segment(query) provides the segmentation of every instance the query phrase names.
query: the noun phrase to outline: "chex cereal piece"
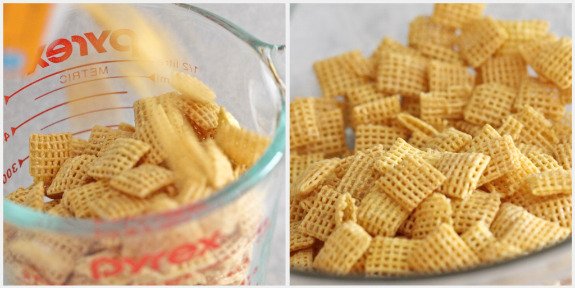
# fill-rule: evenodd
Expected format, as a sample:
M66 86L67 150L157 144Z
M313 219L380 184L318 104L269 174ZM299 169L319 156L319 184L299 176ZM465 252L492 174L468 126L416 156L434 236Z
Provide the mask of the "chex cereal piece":
M142 199L119 193L115 193L109 197L95 199L88 204L91 211L100 218L110 220L131 217L142 214L142 212L146 210L151 201Z
M543 114L529 106L525 106L516 116L519 121L525 125L519 136L519 142L538 146L550 151L554 149L554 143L557 143L558 138L554 130L552 129L551 122L545 118Z
M464 112L465 120L479 125L488 124L499 126L502 124L504 118L510 114L511 114L512 105L516 95L512 88L507 87L497 83L481 84L475 88L472 96Z
M479 67L501 47L508 37L506 30L498 23L490 17L484 17L484 18L472 20L465 23L462 27L462 31L457 43L459 45L462 58L474 67Z
M448 113L448 102L446 98L442 95L438 95L439 91L435 93L421 93L420 98L420 117L423 121L430 122L439 121L445 117Z
M456 120L452 122L453 127L472 136L474 136L479 133L482 127L483 126L479 125L463 120ZM463 115L463 111L462 110L461 115Z
M542 37L528 41L526 41L520 44L517 49L519 53L525 60L529 64L536 62L535 57L539 57L539 53L543 50L544 47L548 46L557 41L558 41L558 37L551 33L550 33Z
M313 248L308 248L310 249L306 249L298 251L292 255L290 257L290 268L293 269L297 270L304 271L312 270L313 258Z
M552 151L555 158L558 162L564 169L569 170L572 168L572 153L571 144L569 143L562 143L560 144L556 144Z
M308 235L325 242L329 236L337 226L337 222L342 222L348 219L354 218L355 215L340 214L339 212L349 208L346 206L351 202L353 202L350 194L341 194L337 192L330 186L324 186L317 194L313 203L313 205L303 219L299 227L299 231L306 235ZM336 220L338 215L344 217L348 216L351 218ZM346 207L339 207L344 203Z
M571 104L572 102L572 87L570 86L569 88L560 90L560 100L564 105Z
M480 129L474 136L468 148L468 152L478 152L483 151L486 149L483 147L487 146L494 141L502 138L498 131L488 124L484 124Z
M149 203L146 207L144 213L153 213L164 212L166 211L175 209L179 207L179 203L175 200L165 194L155 194L149 199Z
M33 209L37 210L42 211L44 207L44 196L45 192L44 183L40 181L33 184L28 188L26 189L27 193L24 197L25 197L25 200L24 205Z
M477 152L482 153L490 157L491 159L487 167L484 171L478 183L480 185L492 181L520 168L521 167L520 156L515 146L513 141L509 135L506 135L501 138L491 140L492 142L478 149L469 149L468 152Z
M144 142L135 139L127 138L118 138L112 142L112 143L99 153L102 154L96 159L92 161L92 163L88 169L87 174L96 179L108 179L120 173L133 167L144 154L150 150L150 145Z
M429 59L441 61L456 64L462 64L463 62L458 52L455 51L448 47L446 47L433 43L425 42L417 45L418 51L424 56Z
M57 205L61 203L60 202L59 200L53 200L49 202L43 202L42 212L46 212L53 208Z
M313 153L302 155L298 155L292 152L290 155L290 185L294 183L294 182L301 173L306 170L308 166L315 162L323 159L323 153Z
M518 151L516 151L518 159L519 164L517 168L513 170L501 177L489 183L490 184L500 188L500 192L505 192L504 196L508 196L512 195L519 190L529 175L540 172L538 168L524 155Z
M523 154L526 156L530 159L533 164L542 172L553 170L555 170L563 168L552 156L546 153L534 151L526 153Z
M86 148L89 146L89 142L87 140L76 138L72 138L71 141L71 150L70 157L78 156L79 155L84 154L84 151L89 148Z
M489 229L488 225L481 221L474 224L468 228L465 232L461 234L461 238L472 251L477 255L481 257L480 252L486 247L496 240L496 239Z
M185 115L192 124L199 129L202 134L210 134L210 132L218 126L219 118L222 114L220 112L221 107L215 103L202 103L196 102L180 94L174 93L169 94L156 97L164 109L169 111L170 104L176 111L179 110L181 114ZM226 118L226 122L237 122L229 112L225 110L224 114ZM162 101L163 96L166 100ZM173 114L169 112L168 114ZM170 117L174 115L169 115ZM229 120L231 118L234 120Z
M533 251L556 243L564 239L569 236L571 232L570 229L562 227L555 223L539 218L528 212L522 208L519 208L521 211L515 221L513 221L506 231L497 235L498 239L502 241L527 251Z
M397 138L406 138L407 134L402 130L396 127L376 125L366 124L368 125L358 125L355 130L355 147L356 151L360 151L370 147L376 144L382 144L385 149L390 148L395 142Z
M379 62L382 55L389 52L393 52L410 55L411 56L423 56L417 50L410 47L407 47L395 40L388 37L384 37L380 42L376 49L373 53L372 57L374 62Z
M452 85L447 88L447 91L438 91L430 93L423 93L420 95L421 109L421 119L428 122L432 119L442 118L443 119L463 119L463 115L464 109L471 96L471 87L467 85Z
M174 182L174 176L173 172L162 167L150 164L143 164L139 166L122 172L114 176L110 180L110 186L129 195L139 198L144 198L161 188Z
M410 219L412 219L413 223L410 229L410 236L415 239L424 238L430 233L434 231L443 223L449 224L451 226L453 223L452 216L453 212L450 199L439 193L433 193L423 200L410 216Z
M491 193L487 193L480 190L474 190L467 199L455 199L452 201L453 211L453 226L455 231L459 233L463 233L478 223L481 222L489 226L493 220L499 208L501 201L498 194Z
M119 192L114 191L105 181L97 181L66 191L63 196L62 202L66 208L78 218L87 218L97 216L91 209L90 205L94 200L107 198L112 195Z
M414 147L405 141L404 139L398 138L381 159L375 159L374 167L379 173L384 174L390 169L392 169L404 159L408 155L418 155L423 157L424 152Z
M315 102L310 98L298 98L290 103L290 146L292 149L302 147L313 144L319 141L320 135L315 106Z
M350 270L350 274L356 274L363 275L366 273L365 269L365 265L367 257L367 250L354 264Z
M491 224L490 229L493 233L496 238L500 238L504 236L510 229L513 225L515 225L526 212L524 209L516 205L509 203L502 203L498 212L496 216Z
M342 54L342 62L347 68L355 73L355 75L368 78L372 78L372 68L370 65L369 59L365 58L360 50L354 50L347 53Z
M50 214L62 217L74 217L74 215L62 202L61 200L59 203L47 211L45 212L48 214Z
M290 201L289 205L290 211L290 223L296 221L300 221L304 218L308 211L305 210L299 205L300 199L294 196L290 196Z
M311 248L315 242L315 238L311 237L312 236L305 235L298 231L298 228L301 222L302 221L298 221L296 222L290 222L290 252L292 252L309 248Z
M516 146L519 150L522 153L526 155L526 154L534 152L537 153L547 153L548 150L546 149L535 145L523 143L518 143Z
M342 179L336 189L340 193L349 193L356 199L361 199L366 191L366 187L369 187L375 179L374 162L373 158L362 152L358 152L354 158Z
M355 263L365 252L368 248L372 239L370 235L364 231L362 227L353 222L349 221L339 226L329 237L315 258L312 266L319 271L327 272L340 275L347 274Z
M341 160L336 158L331 158L318 161L309 165L302 173L298 178L296 182L294 182L295 196L303 198L309 195L313 191L320 188L326 181L334 172L336 167Z
M377 183L383 191L408 211L410 212L435 189L439 188L446 178L441 172L426 161L421 156L413 155L407 155L397 166L383 174Z
M431 18L434 22L444 25L448 27L459 28L468 21L478 19L482 16L485 4L467 4L441 3L434 4L434 9Z
M415 97L402 97L401 104L401 109L403 113L406 113L416 117L420 117L420 99Z
M426 135L431 137L437 135L439 132L435 128L424 121L418 118L413 116L406 113L399 113L397 116L397 120L404 126L408 129L413 132L417 131L421 132Z
M540 111L548 118L557 121L564 115L565 109L560 100L560 91L553 83L545 82L542 79L529 77L525 77L521 83L521 84L517 98L514 104L514 108L517 110L521 110L526 106L530 106Z
M362 124L386 124L389 120L393 118L399 113L401 109L399 96L393 96L391 97L387 97L377 100L356 106L352 110L351 118L352 126L356 127Z
M214 138L217 144L233 163L241 165L246 165L250 166L256 162L268 147L270 140L268 137L240 128L229 125L219 126Z
M572 65L571 61L572 57L572 42L570 38L564 37L556 41L543 46L537 55L537 56L527 60L528 62L538 74L550 80L554 83L561 89L566 89L571 86L572 80L572 71L571 69Z
M165 160L166 154L166 150L161 145L161 140L158 136L158 128L154 128L161 126L157 123L154 123L154 119L153 115L156 113L158 104L156 97L144 98L136 100L133 105L136 129L135 138L147 143L151 146L150 150L144 157L144 163L159 164Z
M128 132L135 132L135 127L131 124L124 122L122 122L118 124L118 130L120 130Z
M392 52L382 54L380 60L377 72L376 84L379 91L390 94L400 94L407 97L417 97L419 93L427 91L427 61L425 58Z
M215 101L216 95L209 87L196 77L180 72L176 72L171 75L170 80L170 85L175 89L191 100L202 103L210 103Z
M376 89L376 85L372 83L359 86L349 91L347 95L347 100L352 108L362 104L364 104L385 98L387 96Z
M547 33L549 28L549 24L547 21L539 20L496 20L507 32L509 37L502 47L497 51L497 55L515 55L519 54L519 45L535 39L542 39Z
M92 178L86 173L91 164L96 158L96 156L90 155L80 155L66 160L62 165L51 184L46 191L46 195L51 198L53 197L60 198L65 191L87 184Z
M383 192L376 189L366 195L362 200L359 206L357 214L357 221L366 231L372 235L378 235L391 237L395 235L401 224L406 220L410 213L397 202Z
M525 207L525 209L534 215L541 218L558 224L563 227L571 228L572 222L572 199L571 195L552 195L554 196L542 197L536 197L537 199L532 203Z
M318 114L317 120L319 124L320 138L319 142L305 147L305 152L310 153L321 152L327 155L338 155L344 152L347 148L345 141L345 136L344 132L345 126L343 112L339 109L333 109Z
M434 137L429 136L420 131L414 131L409 138L408 143L414 147L420 149L424 149L422 148L428 147L428 144Z
M121 130L118 130L103 126L97 125L92 128L88 141L90 145L84 149L83 154L85 154L97 156L101 150L105 148L111 143L115 140L119 138L130 138L134 133Z
M20 205L27 206L27 202L29 193L29 188L23 188L21 187L16 190L6 195L5 198L15 203Z
M479 254L478 254L482 262L487 264L490 263L499 262L514 258L525 254L525 251L513 245L499 240L496 240L491 242L483 248Z
M365 271L368 276L394 276L412 274L413 272L409 266L408 261L415 247L421 244L421 240L417 240L402 238L397 238L377 236L372 241L366 253Z
M484 154L478 153L457 153L445 152L436 165L438 171L444 175L445 175L446 179L441 186L440 192L450 197L461 199L467 199L477 186L477 184L483 172L487 166L490 160L490 157Z
M488 59L480 66L480 78L483 83L497 83L516 89L519 87L523 79L527 77L527 64L520 55L511 55L507 56L501 56Z
M571 194L572 184L570 171L562 169L556 169L543 172L539 174L530 175L525 181L533 195L545 196L559 194Z
M504 119L502 124L501 125L497 130L497 132L501 135L510 135L513 140L518 140L519 136L524 125L512 115L509 115Z
M408 42L411 47L417 47L421 44L426 43L430 43L445 47L451 47L455 40L455 29L452 27L447 27L432 21L429 16L419 16L412 20L409 25Z
M465 85L473 87L475 80L473 76L469 74L466 67L460 64L447 63L440 61L432 60L428 66L429 88L430 92L447 91L450 86L465 86Z
M220 188L224 186L235 179L236 177L234 173L231 161L227 157L224 153L217 145L214 140L210 139L202 141L202 145L204 148L204 150L213 164L213 173L211 177L211 183L214 188Z
M479 259L475 254L457 234L449 224L441 224L437 229L426 237L421 244L416 246L408 260L410 267L417 272L432 273L445 272L463 269L473 266L479 263Z
M354 71L350 70L346 62L349 53L356 53L351 51L316 62L313 65L314 70L322 91L323 96L328 97L343 96L356 86L368 83L368 79L362 76L355 74Z
M452 127L446 129L433 137L426 143L426 147L437 150L443 152L459 152L464 147L468 145L472 141L472 136L458 130Z
M29 147L30 153L29 157L30 161L29 172L34 179L34 182L43 181L45 185L49 185L57 173L64 161L69 158L72 151L71 142L72 136L68 133L64 133L60 134L31 134L29 138Z

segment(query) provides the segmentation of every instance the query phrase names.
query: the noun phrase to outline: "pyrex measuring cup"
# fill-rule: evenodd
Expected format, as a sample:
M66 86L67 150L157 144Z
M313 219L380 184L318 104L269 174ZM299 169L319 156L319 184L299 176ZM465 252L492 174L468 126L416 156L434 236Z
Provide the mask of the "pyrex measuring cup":
M87 139L91 127L97 124L114 128L121 122L133 123L132 103L140 97L155 96L171 90L166 71L171 69L196 76L213 89L218 97L216 101L234 115L243 127L268 136L273 140L264 155L237 180L209 198L171 211L114 221L63 218L41 213L4 200L4 275L6 284L162 284L258 284L263 281L280 189L284 187L285 110L283 85L275 67L284 46L265 44L222 18L191 5L134 5L146 18L161 24L172 37L173 45L182 48L181 57L166 59L139 59L135 50L139 35L138 26L100 27L77 5L68 5L58 10L58 25L51 32L33 73L25 77L4 79L4 193L13 192L17 187L31 185L32 179L28 173L28 136L32 133L70 132L77 137ZM127 65L136 65L138 61L146 61L159 72L147 74L125 74ZM122 13L116 5L105 5L106 12L121 18ZM13 250L34 255L33 261L14 256ZM134 78L148 95L134 88Z

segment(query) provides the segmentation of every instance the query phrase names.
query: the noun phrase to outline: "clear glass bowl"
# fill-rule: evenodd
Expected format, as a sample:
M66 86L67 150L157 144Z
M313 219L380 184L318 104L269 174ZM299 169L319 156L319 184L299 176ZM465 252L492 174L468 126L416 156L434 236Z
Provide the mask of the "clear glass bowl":
M99 27L78 5L65 5L57 9L57 16L47 37L49 42L59 39L73 39L73 35L87 39L86 32L100 38L105 51L97 51L89 45L85 56L74 41L72 55L64 61L53 63L45 58L49 66L43 68L39 66L33 74L23 77L5 79L4 131L11 132L4 146L4 172L4 193L13 192L17 187L31 185L32 179L28 174L28 136L32 133L74 132L76 137L87 138L91 127L97 124L112 127L122 122L133 123L132 103L140 97L154 96L173 90L166 81L168 68L195 75L215 91L218 103L234 115L243 127L271 137L272 141L262 157L237 180L206 199L171 211L114 221L66 218L41 213L5 200L4 205L4 284L140 284L145 285L224 284L261 284L264 278L279 197L285 183L285 113L284 85L275 67L283 67L284 46L264 43L228 21L209 12L187 4L132 4L148 20L172 35L173 46L179 49L179 57L172 59L155 59L151 65L159 71L150 75L127 75L123 66L139 61L129 49L119 49L138 39L139 26ZM119 5L104 5L107 14L121 16L123 12ZM130 78L140 78L148 95L134 89ZM64 95L72 88L81 95L71 101ZM34 255L33 261L20 255ZM110 31L106 37L104 30Z

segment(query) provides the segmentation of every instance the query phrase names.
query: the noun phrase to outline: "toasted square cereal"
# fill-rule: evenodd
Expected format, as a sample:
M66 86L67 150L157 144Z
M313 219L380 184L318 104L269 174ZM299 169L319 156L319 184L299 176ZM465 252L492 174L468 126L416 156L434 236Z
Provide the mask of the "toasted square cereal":
M428 66L429 88L430 92L447 91L450 86L466 86L474 87L475 77L469 74L466 67L460 64L447 63L442 61L432 60Z
M467 4L457 3L459 4L451 3L434 3L434 9L431 18L434 22L439 23L448 27L460 28L467 22L471 20L478 19L482 16L485 4Z
M479 67L500 48L507 39L508 35L506 31L503 27L490 17L484 17L484 18L472 20L465 23L462 27L462 31L457 43L459 45L462 58L473 67Z
M62 165L51 184L46 191L46 196L60 198L65 191L87 184L92 178L87 173L89 166L96 158L96 156L90 155L82 155L71 158L68 158Z
M409 259L414 248L421 243L421 240L417 240L395 237L396 238L377 236L372 241L366 253L365 271L368 276L393 276L413 274L414 271L409 267L407 260Z
M50 184L65 160L69 158L72 152L71 141L72 137L70 133L64 133L60 134L31 134L29 138L30 161L29 172L34 179L35 182L42 181L46 185Z
M214 102L216 96L214 92L206 85L201 81L195 77L181 72L176 72L171 75L170 81L170 85L184 95L194 101L202 103L209 103Z
M349 272L354 264L365 252L369 248L372 238L368 233L364 231L362 227L351 221L348 221L339 226L329 237L315 258L313 263L313 267L320 271L341 275Z
M502 135L510 135L513 140L518 140L519 136L524 125L515 117L513 115L509 115L504 119L502 124L501 125L497 130L498 133Z
M562 143L560 144L556 144L552 151L555 158L558 162L564 169L569 170L572 168L572 155L571 144L569 143Z
M380 59L377 72L376 84L378 90L392 95L397 94L408 97L417 97L421 92L425 92L428 88L427 77L427 63L426 58L393 52L383 53Z
M356 106L352 110L352 123L354 127L364 124L386 124L389 120L397 115L400 111L400 96L392 96L370 102Z
M520 133L518 141L522 143L530 144L538 146L547 150L554 150L554 143L557 143L558 138L551 126L551 122L545 118L543 114L529 106L525 106L516 116L517 118L524 126Z
M320 136L319 127L317 119L317 113L315 107L315 102L309 98L298 98L290 103L290 147L297 148L313 144L319 141Z
M368 124L366 125L360 125L356 127L355 134L355 147L356 151L360 151L370 147L376 144L382 144L385 149L390 148L395 142L397 138L406 138L407 134L402 130L398 128L389 126L375 125Z
M309 153L315 153L319 152L324 153L327 155L338 155L347 150L344 131L345 128L344 117L341 110L337 109L334 109L319 113L317 120L319 124L320 138L318 142L307 147L304 149Z
M450 48L454 42L456 37L454 28L441 25L436 22L433 22L429 16L419 16L410 22L408 37L409 46L414 47L419 47L420 44L429 43Z
M302 271L305 271L312 270L313 258L313 249L310 248L298 251L292 255L290 257L290 268L295 269Z
M496 20L508 33L509 37L502 47L497 51L496 55L520 55L519 50L519 46L530 41L540 39L546 36L549 28L549 24L547 21L539 20Z
M369 103L377 100L381 100L387 96L376 89L376 85L372 83L358 86L348 92L347 97L349 104L352 108L357 106L363 104Z
M531 175L525 180L532 194L540 196L546 196L558 194L570 194L572 189L571 175L570 171L566 170L559 168L561 169L550 170L543 172L539 174L535 174Z
M461 64L464 62L461 58L459 53L448 47L445 47L437 44L431 43L421 43L417 45L418 51L424 56L429 59L437 60L450 63L457 64Z
M374 159L374 167L379 173L384 174L389 170L394 168L398 164L408 155L414 155L423 156L424 152L414 147L408 143L403 139L398 138L381 159Z
M131 217L142 214L150 204L149 200L134 197L119 193L113 193L115 194L105 198L99 198L95 199L88 204L91 211L100 218L110 220Z
M453 226L455 231L462 234L475 225L480 222L488 226L491 224L499 208L501 201L498 194L491 193L487 193L480 190L474 190L467 199L455 199L452 201L453 211Z
M357 213L357 221L366 231L372 235L386 236L390 237L394 236L402 223L406 220L410 213L398 203L380 190L376 189L368 193L362 200Z
M83 154L93 155L95 156L99 154L101 150L107 147L111 143L115 140L119 138L130 138L134 133L126 131L113 129L105 126L96 125L92 129L88 141L88 147L84 148L82 155Z
M563 227L571 228L572 222L572 199L571 195L561 194L557 195L542 197L536 197L537 199L524 208L534 215L541 218L558 224Z
M514 105L514 109L519 110L523 109L526 106L530 106L540 111L548 118L557 121L564 115L565 109L560 100L560 91L556 86L551 83L543 81L539 78L525 77L521 83L518 95Z
M350 193L353 198L361 199L366 191L366 187L369 187L375 179L374 162L373 158L362 152L358 152L345 173L336 189L340 193Z
M480 177L490 161L490 157L480 153L457 153L445 152L436 165L438 171L445 175L446 179L441 185L440 192L448 196L460 199L467 199L476 188Z
M472 251L477 255L481 257L480 252L486 247L496 240L496 239L493 235L489 229L489 226L482 221L478 221L467 229L461 234L461 238Z
M489 124L500 127L505 117L511 114L512 104L516 97L516 93L510 88L497 83L481 84L475 88L472 96L464 112L464 116L465 120L478 125Z
M110 180L110 186L129 195L139 198L144 198L163 187L173 183L174 179L174 173L171 171L161 167L150 164L143 164L139 166L122 172L114 176Z
M144 157L143 161L146 163L155 164L159 164L165 160L166 155L166 151L161 145L161 140L158 136L158 129L154 128L161 125L153 122L154 120L153 116L157 111L157 99L153 98L144 98L136 100L133 105L135 121L136 132L134 136L137 139L147 143L151 146L150 150Z
M409 138L408 143L414 147L419 149L423 149L429 146L428 145L428 144L434 137L429 136L424 133L420 131L414 131Z
M347 68L354 72L356 76L357 75L363 77L370 78L374 75L368 59L364 57L360 50L354 50L347 53L341 55L345 57L343 57L343 64L347 66Z
M441 224L445 223L449 225L453 225L451 200L445 196L439 193L433 193L423 200L414 211L410 217L413 222L410 232L410 236L415 239L425 238L429 234L436 230Z
M144 142L135 139L127 138L118 138L108 145L104 150L100 151L100 156L94 160L88 169L87 174L91 177L99 180L102 179L108 179L118 174L135 166L139 159L150 150L150 145Z
M66 191L63 196L62 203L76 218L87 218L94 217L97 215L91 210L90 204L97 199L102 199L111 195L119 193L114 191L109 185L109 184L103 181L97 181Z
M321 187L332 174L335 173L335 169L341 160L336 158L331 158L318 161L309 165L301 174L293 185L295 194L293 195L302 198L307 196L315 190L319 190Z
M458 130L452 127L450 127L441 132L433 137L426 143L426 147L443 152L458 152L468 145L472 140L472 136Z
M358 75L348 68L347 59L351 54L356 52L351 51L316 62L313 65L314 70L322 91L323 96L328 97L344 96L354 87L368 83L368 81L365 77Z
M542 172L553 170L555 170L563 168L552 156L546 153L534 151L525 154L538 169Z
M386 53L391 52L395 52L412 56L422 56L420 52L413 48L404 46L403 44L388 37L384 37L380 42L376 49L373 53L372 57L372 61L376 63L376 69L379 64L380 60L381 62L381 57Z
M531 65L536 72L554 83L561 89L565 89L571 86L572 80L571 60L572 58L572 42L570 38L564 37L556 41L543 46L537 55L537 56L527 60L529 65Z
M494 57L487 60L480 66L480 76L483 83L497 83L516 89L518 89L523 79L527 77L527 64L520 55L511 55L505 56Z
M468 152L477 152L485 154L491 158L478 183L480 185L493 181L521 167L520 156L515 146L513 141L509 135L506 135L502 137L486 138L486 142L479 146L476 145L469 149Z
M214 138L218 146L229 158L234 164L245 165L251 166L263 155L271 140L269 137L258 134L254 132L228 125L219 126Z
M402 125L408 129L413 132L419 131L426 135L431 137L436 135L439 133L433 126L418 118L403 112L397 115L397 119Z
M299 225L301 224L301 220L296 222L290 222L290 252L307 249L312 247L315 242L315 238L305 235L298 231Z
M71 152L70 157L74 157L77 156L82 155L89 145L89 143L87 140L76 138L72 138L71 141L71 147L72 151Z
M498 240L491 242L483 248L479 254L478 254L482 262L487 264L504 261L510 259L526 254L525 251L511 244Z

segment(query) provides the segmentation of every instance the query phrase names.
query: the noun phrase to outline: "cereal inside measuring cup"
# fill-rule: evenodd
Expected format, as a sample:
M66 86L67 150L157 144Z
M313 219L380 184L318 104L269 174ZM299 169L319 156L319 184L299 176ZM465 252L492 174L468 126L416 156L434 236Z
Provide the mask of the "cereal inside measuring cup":
M322 93L321 97L294 97L290 109L290 184L290 260L292 269L340 275L360 275L382 277L453 272L491 264L534 252L567 239L571 234L572 193L571 170L572 118L564 105L571 104L571 38L559 38L548 32L549 23L538 20L499 20L483 15L484 4L435 4L433 14L416 17L409 25L408 47L386 37L369 58L355 50L315 62L313 66ZM346 146L348 132L353 132L354 148Z
M30 135L30 173L35 183L8 194L6 198L20 205L61 217L102 220L118 220L167 211L203 200L215 194L250 168L262 155L270 142L269 137L242 128L233 115L217 103L215 93L197 78L176 71L171 81L175 91L154 97L138 99L133 105L135 124L121 123L116 129L98 125L93 126L88 140L76 138L69 133ZM44 284L239 284L246 280L254 246L263 218L263 199L259 193L251 191L223 208L218 213L162 231L134 237L108 237L88 239L68 235L20 229L5 224L5 263L13 269L19 283ZM142 261L137 267L132 265L132 261Z

